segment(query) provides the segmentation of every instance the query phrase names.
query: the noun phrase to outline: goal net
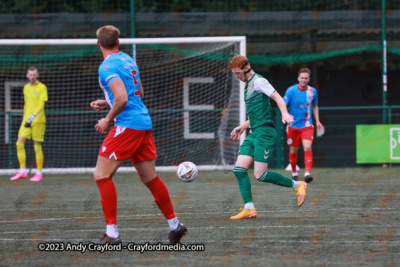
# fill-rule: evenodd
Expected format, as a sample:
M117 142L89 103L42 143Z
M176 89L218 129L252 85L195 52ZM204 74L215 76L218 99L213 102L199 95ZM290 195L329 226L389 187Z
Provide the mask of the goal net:
M192 161L202 169L220 169L229 168L235 161L239 144L230 140L230 131L244 120L243 104L240 98L242 87L232 74L229 67L229 60L236 55L245 53L245 37L199 37L190 38L120 39L120 50L136 57L145 94L143 101L148 108L153 122L153 136L156 144L158 157L156 161L159 170L174 170L181 161ZM103 59L96 45L97 39L49 39L47 40L0 40L0 110L1 114L0 133L0 174L11 174L19 168L15 145L22 118L24 102L23 86L29 82L26 77L26 71L29 66L35 66L39 72L39 80L48 87L48 100L45 106L47 122L43 146L44 160L44 173L68 173L91 172L95 166L99 149L105 136L96 132L93 125L109 111L94 112L88 104L95 99L105 99L98 83L98 68ZM32 141L27 141L25 148L27 156L27 169L36 169L35 155ZM135 170L128 159L121 170L129 172Z

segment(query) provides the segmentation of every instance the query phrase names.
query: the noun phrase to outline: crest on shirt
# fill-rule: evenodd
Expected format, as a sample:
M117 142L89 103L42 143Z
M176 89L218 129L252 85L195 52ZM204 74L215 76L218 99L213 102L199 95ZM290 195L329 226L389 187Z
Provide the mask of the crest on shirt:
M109 66L105 66L105 70L108 70Z
M35 90L32 92L35 94L37 94L37 91Z

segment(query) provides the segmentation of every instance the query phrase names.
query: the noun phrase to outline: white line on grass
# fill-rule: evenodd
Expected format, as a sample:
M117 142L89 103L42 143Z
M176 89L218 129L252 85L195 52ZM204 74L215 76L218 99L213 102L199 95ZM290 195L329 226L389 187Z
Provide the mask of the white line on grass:
M195 231L215 229L242 229L255 228L259 229L278 228L318 228L322 225L314 225L308 224L306 225L273 225L251 226L213 226L187 227L191 231ZM164 231L169 228L167 227L160 227L154 228L156 227L148 228L144 227L140 228L121 228L120 230L121 232L140 231ZM62 230L62 232L100 232L104 231L104 228L100 229L82 229L66 230ZM36 231L14 231L2 232L2 234L36 234L42 232L42 230L38 230ZM326 226L326 229L339 227L343 229L343 225L332 225L330 226ZM363 225L361 224L356 226L367 227L372 227L376 228L376 225ZM51 233L56 232L61 232L58 230L49 230L45 232ZM389 227L394 225L384 225L379 227Z
M18 215L8 219L6 218L0 218L0 224L17 223L25 222L48 221L73 220L85 219L86 220L104 218L102 217L72 217L50 218L44 218L27 220L19 219L15 219ZM333 211L337 213L338 211L353 210L362 210L366 211L371 210L398 210L395 208L371 208L373 209L351 208L338 209L325 209L305 210L301 210L301 214L306 212L310 212ZM156 213L152 214L141 214L123 215L117 217L119 218L145 217L163 216L162 213ZM190 212L186 213L183 212L178 215L200 215L205 216L209 214L231 214L234 212L206 212L208 213L202 212L194 213ZM270 211L258 211L258 213L279 213L296 212L300 212L296 210L272 210ZM45 208L41 210L46 210ZM291 218L290 216L287 218Z

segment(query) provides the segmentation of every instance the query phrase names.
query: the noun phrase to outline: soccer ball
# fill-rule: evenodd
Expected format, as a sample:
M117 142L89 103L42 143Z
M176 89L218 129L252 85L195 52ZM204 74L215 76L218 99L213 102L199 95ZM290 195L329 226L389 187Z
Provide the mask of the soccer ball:
M183 162L178 166L177 173L178 178L183 182L187 182L185 183L192 182L197 177L198 171L197 166L193 163L189 161L184 161L186 162Z

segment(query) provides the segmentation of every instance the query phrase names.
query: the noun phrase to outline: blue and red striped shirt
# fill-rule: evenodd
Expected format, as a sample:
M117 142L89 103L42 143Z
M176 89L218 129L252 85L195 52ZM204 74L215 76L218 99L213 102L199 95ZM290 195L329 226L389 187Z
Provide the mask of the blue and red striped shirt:
M284 98L283 98L285 102L289 109L289 113L294 116L294 121L292 127L295 128L301 128L313 125L312 118L312 106L318 105L318 98L316 89L308 85L306 90L301 90L298 84L295 84L287 89Z
M128 101L123 111L116 116L115 120L115 126L125 127L137 130L148 130L152 129L152 122L147 108L141 100L139 88L139 81L140 75L138 67L135 61L127 54L120 51L118 51L107 56L99 67L99 82L109 106L112 107L114 100L114 96L109 87L114 81L120 80L124 83L128 97Z

